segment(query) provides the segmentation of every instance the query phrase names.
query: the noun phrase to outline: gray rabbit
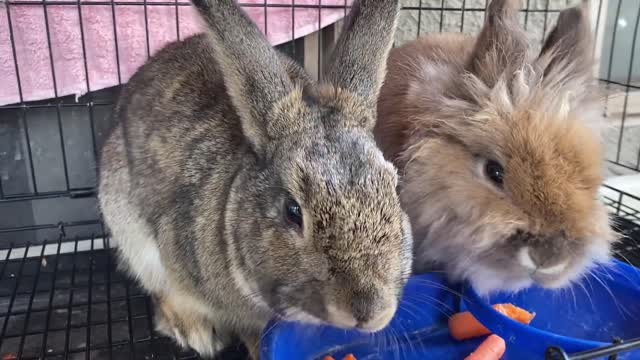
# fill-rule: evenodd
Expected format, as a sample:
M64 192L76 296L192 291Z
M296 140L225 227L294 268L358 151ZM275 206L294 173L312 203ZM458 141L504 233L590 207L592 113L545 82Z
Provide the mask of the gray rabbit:
M397 0L363 0L354 5L329 64L325 83L315 85L297 64L273 50L258 29L232 0L193 0L210 31L166 46L135 74L122 91L114 112L117 123L101 152L99 197L101 209L118 249L122 264L155 299L157 329L206 356L214 355L236 336L245 341L254 359L261 329L273 317L331 324L341 327L375 331L387 325L395 312L402 289L411 271L412 241L408 219L399 205L396 170L377 148L372 133L376 120L376 105L399 8Z

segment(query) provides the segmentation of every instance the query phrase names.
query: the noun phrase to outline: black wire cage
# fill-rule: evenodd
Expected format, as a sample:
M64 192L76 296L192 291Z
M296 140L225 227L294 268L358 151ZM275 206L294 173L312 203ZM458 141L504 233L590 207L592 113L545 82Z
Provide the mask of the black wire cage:
M150 298L128 278L117 270L109 237L100 219L96 201L96 156L111 124L109 116L119 89L126 78L125 52L118 41L129 35L121 22L127 11L140 11L137 27L142 29L142 58L147 59L155 50L153 13L158 10L169 14L162 27L176 29L172 40L184 38L185 20L190 4L184 0L5 0L0 3L0 69L10 69L12 76L2 76L1 88L13 87L16 91L0 107L0 356L4 359L197 359L197 354L176 348L170 340L154 333ZM608 95L602 106L601 115L609 126L604 136L609 164L608 175L614 179L628 179L605 184L602 197L614 215L614 227L625 235L617 250L620 257L635 265L640 265L640 197L633 189L634 176L640 173L640 46L639 32L640 10L637 0L594 0L591 4L599 65L597 76ZM262 30L269 35L270 17L290 17L290 35L278 46L318 77L325 55L335 39L339 27L332 22L348 11L350 0L246 0L245 8L262 20ZM404 0L395 44L412 40L424 33L448 31L475 33L482 26L487 0ZM59 50L53 37L59 9L64 9L77 27L77 36L68 38L81 49L79 75L83 82L82 97L65 94L65 53ZM96 45L106 47L115 64L113 86L94 85L98 76L91 70L92 48L89 20L93 8L104 12L101 24L93 19L91 25L102 26L114 43ZM574 2L563 0L523 0L521 19L530 34L541 42L552 26L560 10ZM45 54L38 72L31 71L24 47L39 47ZM43 42L33 42L20 30L21 22L34 20L29 12L38 14L37 23L28 23L26 28L43 30ZM41 78L48 78L52 87L50 96L34 100L28 96ZM239 345L222 354L222 358L247 357ZM302 37L296 34L301 19L308 25Z

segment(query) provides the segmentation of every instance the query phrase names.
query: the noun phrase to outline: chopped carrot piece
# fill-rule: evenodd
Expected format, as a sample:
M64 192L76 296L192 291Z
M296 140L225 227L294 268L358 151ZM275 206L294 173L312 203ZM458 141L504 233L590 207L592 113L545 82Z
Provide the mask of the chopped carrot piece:
M323 360L335 360L332 356L326 355L328 356L325 356Z
M349 354L347 355L342 359L345 360L357 360L355 356L353 354Z
M465 358L465 360L499 360L502 356L506 349L506 345L503 339L496 335L491 335L483 341L477 349Z
M484 326L469 312L463 312L452 315L448 323L451 336L457 340L463 340L471 338L490 334L492 332ZM493 308L504 315L524 324L529 324L535 316L535 313L531 313L512 304L494 304Z
M481 324L470 312L466 311L466 312L457 313L450 317L448 323L451 336L457 340L463 340L471 338L490 334L492 332Z
M532 321L535 316L535 313L531 313L527 311L512 304L499 304L493 305L493 308L504 315L516 321L520 322L524 324L528 324Z

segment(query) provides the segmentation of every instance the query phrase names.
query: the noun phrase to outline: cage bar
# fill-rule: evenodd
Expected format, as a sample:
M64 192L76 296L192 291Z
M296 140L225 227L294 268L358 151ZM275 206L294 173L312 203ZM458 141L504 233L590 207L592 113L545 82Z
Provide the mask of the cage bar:
M21 160L25 173L10 173L10 179L0 179L0 355L9 353L23 359L199 359L195 352L182 350L170 340L154 331L153 300L133 281L116 269L117 258L110 239L98 214L90 219L80 217L96 207L96 183L78 185L69 166L81 166L83 171L95 173L100 145L110 124L108 111L114 104L116 91L124 81L121 42L123 33L118 31L118 9L138 9L143 13L144 45L146 59L153 55L149 17L158 6L174 9L169 26L175 27L176 39L181 40L184 29L180 18L189 2L185 0L50 0L9 0L3 2L8 23L8 33L18 92L18 103L0 106L0 123L15 120L24 154ZM617 55L618 26L607 23L619 20L625 0L598 1L595 17L596 54L608 62L598 83L608 92L603 107L605 117L611 102L608 95L614 90L623 97L620 124L613 154L607 160L610 165L633 174L640 173L640 138L634 145L624 140L633 120L629 108L640 88L640 83L635 79L640 11L632 24L634 29L629 64L625 76L614 78L614 60ZM325 57L336 38L337 25L322 26L324 12L341 10L345 16L350 7L348 2L318 0L314 2L262 0L250 3L240 0L242 6L263 11L264 33L270 32L269 18L283 10L291 11L291 42L278 47L290 54L320 78ZM11 9L43 8L50 74L53 82L53 98L39 101L25 101L24 85L15 33L17 19ZM60 96L48 9L53 6L75 6L77 12L82 53L82 68L87 94L77 99L72 96ZM403 1L402 12L418 15L407 20L412 26L409 37L423 34L425 26L433 25L435 30L469 31L468 19L485 14L488 1L416 1ZM87 39L86 14L94 6L108 7L113 39L113 53L118 87L105 90L92 88ZM613 216L613 227L626 238L614 250L617 257L633 264L640 264L640 196L605 184L603 200ZM41 111L55 125L50 136L60 148L64 185L54 188L46 185L48 169L36 164L40 144L33 143L42 135L32 122ZM525 28L532 33L540 32L543 40L560 9L549 0L545 2L526 0L521 12ZM78 140L65 130L67 111L86 108L82 120L88 122L90 134L86 134L90 160L82 164L70 163L77 148L69 145ZM296 28L297 11L317 11L313 25L320 30L299 40ZM600 47L607 30L611 33L611 49L605 54ZM639 146L637 155L631 158L622 156L629 146ZM30 221L10 223L6 220L14 211L20 219L34 217ZM52 209L46 216L36 216L46 205ZM26 184L18 191L14 190L16 181ZM65 207L80 207L75 213ZM22 241L5 240L9 235ZM542 17L542 26L535 25ZM0 156L0 171L4 164ZM613 10L612 17L604 16Z

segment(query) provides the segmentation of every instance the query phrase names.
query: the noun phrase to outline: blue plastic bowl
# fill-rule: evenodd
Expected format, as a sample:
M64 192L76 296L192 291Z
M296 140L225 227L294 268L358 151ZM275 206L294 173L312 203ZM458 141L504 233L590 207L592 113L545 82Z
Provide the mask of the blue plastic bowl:
M507 351L503 360L514 360L542 359L547 346L554 345L562 347L568 354L607 345L616 337L628 339L640 336L640 271L615 261L612 266L594 270L598 277L589 276L570 289L555 291L533 288L514 294L496 294L488 298L481 298L470 287L462 287L449 284L441 273L431 273L413 276L407 285L397 313L387 328L375 334L368 334L353 330L339 329L332 327L280 321L273 321L265 328L261 345L261 355L263 359L315 360L331 354L338 360L350 352L360 360L419 359L448 359L461 360L476 348L483 338L459 342L449 336L447 326L448 317L455 312L469 309L486 326L507 341ZM535 312L536 316L531 325L526 326L510 320L491 308L490 304L509 302ZM622 354L618 359L640 359L640 351ZM462 291L464 300L459 296Z

